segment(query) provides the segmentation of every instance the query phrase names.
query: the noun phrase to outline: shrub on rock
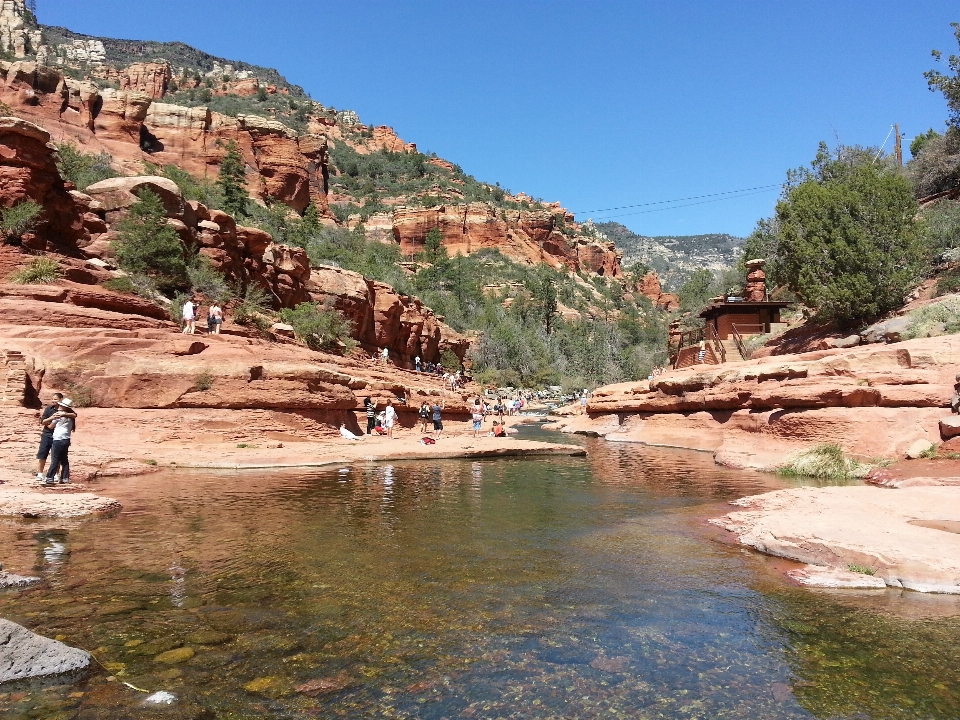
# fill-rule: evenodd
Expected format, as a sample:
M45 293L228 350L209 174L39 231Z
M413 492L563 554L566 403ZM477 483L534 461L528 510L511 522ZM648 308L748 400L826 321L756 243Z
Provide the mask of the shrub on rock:
M281 310L281 317L283 321L293 327L295 335L311 349L331 351L341 350L350 351L356 344L351 335L353 325L335 309L308 302L299 304L294 308Z

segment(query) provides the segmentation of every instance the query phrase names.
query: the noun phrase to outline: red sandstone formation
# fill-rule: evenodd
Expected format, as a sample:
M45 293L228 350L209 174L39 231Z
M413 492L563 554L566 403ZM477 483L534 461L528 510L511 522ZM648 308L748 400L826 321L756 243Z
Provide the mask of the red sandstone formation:
M334 119L322 117L311 121L311 133L300 136L278 121L253 115L223 116L204 107L189 108L160 102L171 80L169 66L164 63L140 63L121 70L106 68L100 72L122 88L99 90L93 83L71 79L54 69L31 62L0 62L0 100L28 119L50 129L56 141L76 142L85 152L108 152L125 175L141 175L145 163L175 165L200 178L214 178L230 140L237 143L246 161L248 190L256 197L284 203L300 213L312 202L327 217L327 137L349 144L362 154L374 151L413 152L417 147L400 139L389 126L372 127L372 138L356 132L346 133ZM562 232L557 219L576 231L575 217L555 203L543 210L500 213L492 206L478 204L397 210L393 219L393 236L407 254L417 251L430 228L440 227L450 252L470 252L482 248L497 248L513 259L575 271L582 270L615 278L621 276L620 257L613 244ZM452 168L445 160L431 159L437 165ZM246 82L250 91L256 92L255 83ZM669 296L662 301L654 300L669 307Z
M143 93L154 99L160 99L164 97L172 80L171 66L165 62L150 62L148 63L135 63L123 69L107 66L93 73L95 77L118 83L122 91Z
M898 457L919 440L937 443L943 435L939 420L950 415L949 405L959 367L959 336L942 336L893 344L829 350L669 372L652 381L612 385L597 389L587 407L592 419L568 421L565 430L599 431L610 440L635 441L712 451L718 462L736 467L776 468L788 462L790 454L818 443L838 443L848 452L867 458Z
M54 150L45 131L34 125L14 118L0 118L0 204L7 208L27 198L44 205L43 222L27 244L34 250L50 249L77 259L71 264L64 258L67 278L91 284L91 291L39 289L28 295L32 301L44 303L40 317L21 302L0 298L7 318L20 324L49 324L67 327L100 327L104 324L134 329L157 328L166 312L149 303L102 290L94 284L113 276L107 269L111 256L112 227L137 200L137 193L147 188L159 196L174 228L188 248L195 247L241 289L255 284L268 292L276 309L316 300L334 305L353 321L355 338L369 351L387 347L396 363L411 368L414 356L435 360L448 348L462 358L469 342L445 325L417 299L399 295L387 285L370 281L357 274L326 268L312 270L305 250L277 243L263 230L239 226L229 214L184 199L177 185L164 177L117 177L88 186L86 194L67 190L56 168ZM116 312L111 303L125 307L130 314L150 317L150 321L116 317L108 323L102 312ZM2 293L5 298L25 297L14 288ZM87 308L78 312L68 306Z
M747 261L746 265L748 269L746 284L743 295L745 301L752 302L761 302L767 300L765 273L762 268L766 260L758 259L753 260Z
M656 272L651 270L645 274L641 280L637 283L633 290L653 301L655 307L664 310L676 310L679 306L679 298L674 294L668 293L664 293L658 276Z
M431 208L400 208L394 213L393 233L404 254L411 255L422 250L427 233L434 228L439 228L443 235L443 244L451 254L461 253L468 254L484 248L493 248L516 260L531 263L541 262L556 268L572 271L580 269L614 278L621 277L621 256L612 242L597 242L581 236L570 238L557 229L556 213L545 211L511 211L505 219L494 206L483 203L471 203L466 205L447 205Z
M414 357L431 358L439 357L445 350L450 350L462 358L469 345L469 340L447 327L417 298L400 295L391 286L364 277L358 273L332 267L320 266L311 271L307 288L312 299L333 306L354 324L354 335L365 349L372 350L384 347L390 348L392 356L400 359L406 367L412 367Z
M237 142L246 161L248 190L255 197L281 202L302 212L312 200L323 215L327 213L326 142L323 136L309 135L300 137L277 121L244 114L236 118L213 113L204 107L190 108L158 102L168 84L169 67L156 63L136 65L119 72L120 91L109 88L101 91L90 82L72 80L54 69L31 62L0 62L0 100L25 118L47 128L57 142L70 141L79 145L87 152L108 152L127 174L140 174L146 161L157 165L173 164L201 178L214 178L229 141Z
M100 230L103 222L94 214L82 194L68 191L57 169L49 134L41 128L17 118L0 118L0 206L8 208L28 200L38 203L44 208L34 233L24 239L25 245L34 250L44 250L49 242L67 251L90 239L90 230Z

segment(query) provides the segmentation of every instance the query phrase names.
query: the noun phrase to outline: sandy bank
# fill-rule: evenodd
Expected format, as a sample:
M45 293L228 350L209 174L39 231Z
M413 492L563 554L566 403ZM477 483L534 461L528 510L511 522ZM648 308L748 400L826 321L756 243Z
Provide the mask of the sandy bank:
M835 570L868 569L887 586L927 592L960 594L960 517L960 494L955 487L915 487L893 490L864 486L842 487L786 489L740 499L731 503L742 508L710 522L736 534L740 543L769 554Z

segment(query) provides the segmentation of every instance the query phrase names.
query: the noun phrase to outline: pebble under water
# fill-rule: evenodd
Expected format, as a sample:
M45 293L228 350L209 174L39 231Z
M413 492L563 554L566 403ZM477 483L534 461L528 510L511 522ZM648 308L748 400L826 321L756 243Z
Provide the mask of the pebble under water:
M193 718L877 718L960 718L960 599L889 590L868 592L812 591L790 586L779 571L784 563L725 543L703 520L726 511L723 502L795 482L757 473L719 469L707 454L587 440L588 458L449 460L350 465L312 472L194 474L181 472L104 482L103 490L125 504L118 517L73 522L7 521L0 523L0 546L9 569L33 570L46 580L37 588L0 592L0 616L92 652L101 664L82 676L0 686L0 718Z

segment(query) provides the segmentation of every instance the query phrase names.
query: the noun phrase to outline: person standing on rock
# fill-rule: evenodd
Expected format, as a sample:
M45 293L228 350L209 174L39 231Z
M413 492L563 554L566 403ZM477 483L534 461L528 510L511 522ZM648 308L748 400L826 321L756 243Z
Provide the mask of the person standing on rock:
M45 485L54 485L57 472L60 471L60 482L64 484L69 482L70 473L69 460L69 451L76 415L72 408L72 401L66 397L58 402L59 409L46 420L46 425L52 428L52 441L50 465L45 480Z
M185 302L182 309L182 314L184 325L182 332L184 334L195 334L196 306L191 295Z
M480 399L477 399L474 404L472 415L473 427L473 437L475 438L479 437L482 431L482 425L484 418L484 409Z
M421 434L427 434L427 424L431 417L431 410L429 404L424 400L419 410L419 419L421 427Z
M367 423L366 434L370 436L376 424L376 405L369 396L364 399L364 407L367 419Z
M388 437L393 438L393 429L398 417L392 400L388 400L384 413L384 425L387 431Z
M60 401L64 399L62 393L57 392L52 395L53 403L45 408L42 413L39 422L41 426L41 437L40 446L36 457L38 461L36 481L42 482L44 479L44 470L52 447L53 439L53 427L46 424L51 417L60 410Z
M385 366L389 364L389 351L387 347L382 348L382 362Z
M421 371L421 360L420 356L416 356L415 359L415 371L418 373L422 372Z
M438 400L431 408L431 413L434 431L434 438L438 440L443 430L442 415L442 411L444 408L444 404L442 400Z

